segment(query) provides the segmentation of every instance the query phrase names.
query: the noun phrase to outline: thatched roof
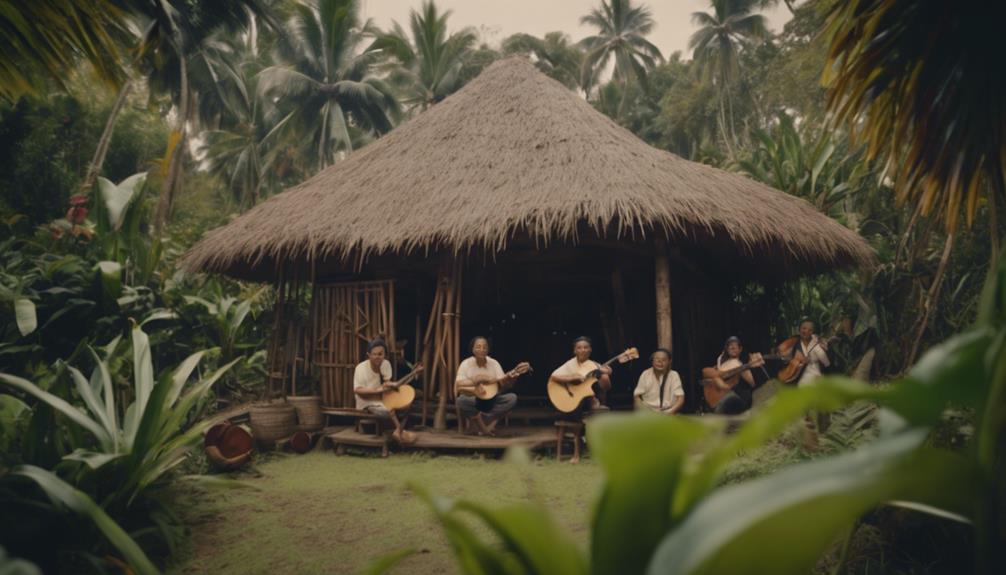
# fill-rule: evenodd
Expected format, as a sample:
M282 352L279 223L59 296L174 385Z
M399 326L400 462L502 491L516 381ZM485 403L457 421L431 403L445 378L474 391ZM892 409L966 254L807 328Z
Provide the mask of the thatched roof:
M601 235L666 233L672 244L694 245L713 241L741 256L757 253L777 267L801 273L871 262L873 252L860 236L817 211L807 202L740 175L690 161L649 146L599 112L567 88L538 72L529 61L515 56L493 64L461 90L395 130L306 181L270 199L208 234L186 254L183 265L188 269L259 278L273 276L276 261L360 261L373 255L423 253L433 249L502 251L516 232L539 242L576 241L578 231L588 226Z

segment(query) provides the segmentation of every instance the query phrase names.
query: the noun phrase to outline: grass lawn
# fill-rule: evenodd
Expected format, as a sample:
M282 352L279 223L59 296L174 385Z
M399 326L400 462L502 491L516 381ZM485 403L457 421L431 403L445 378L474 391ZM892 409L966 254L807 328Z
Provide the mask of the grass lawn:
M240 479L255 489L201 491L185 494L182 516L191 531L190 541L180 553L172 573L238 573L278 575L288 573L358 573L372 560L394 550L412 547L421 551L401 562L393 573L455 573L454 558L428 507L405 486L410 480L433 489L438 494L497 505L534 497L546 503L553 515L587 549L590 509L603 477L598 466L588 460L577 466L543 459L524 464L467 456L443 456L396 454L387 459L358 456L336 457L331 450L315 451L305 455L274 455L260 460L251 473L241 474Z
M377 557L409 547L420 551L398 564L395 573L456 573L455 561L446 540L427 506L407 488L407 482L416 482L443 496L468 499L495 506L531 498L542 501L585 551L588 547L591 509L603 479L601 468L588 458L576 466L546 458L517 462L478 457L395 453L388 459L360 455L335 456L331 450L317 450L305 455L274 454L259 458L254 466L236 476L253 489L178 491L182 518L192 531L188 543L178 554L171 572L229 574L358 573ZM802 423L795 423L787 431L758 449L738 454L719 479L722 484L743 481L831 451L830 447L811 455L800 447ZM845 426L839 417L833 423L837 430ZM474 523L484 536L489 531Z

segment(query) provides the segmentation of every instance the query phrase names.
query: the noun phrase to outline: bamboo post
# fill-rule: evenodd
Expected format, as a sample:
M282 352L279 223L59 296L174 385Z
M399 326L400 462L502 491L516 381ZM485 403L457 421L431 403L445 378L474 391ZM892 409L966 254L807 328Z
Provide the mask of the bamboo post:
M666 240L659 237L655 239L655 281L657 346L672 350L672 318L670 282L670 274Z

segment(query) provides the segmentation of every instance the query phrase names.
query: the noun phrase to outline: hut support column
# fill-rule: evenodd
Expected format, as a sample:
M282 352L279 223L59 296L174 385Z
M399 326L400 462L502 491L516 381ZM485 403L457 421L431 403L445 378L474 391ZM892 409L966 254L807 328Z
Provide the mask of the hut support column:
M446 414L448 397L452 395L454 372L460 360L460 323L462 275L460 262L453 258L446 258L438 271L437 288L424 340L424 348L423 355L427 369L424 379L424 391L438 390L437 407L434 416L434 429L439 430L446 430ZM431 398L432 394L424 393L424 402Z
M664 238L655 238L655 284L656 306L656 326L658 347L672 349L672 329L670 275L667 244Z

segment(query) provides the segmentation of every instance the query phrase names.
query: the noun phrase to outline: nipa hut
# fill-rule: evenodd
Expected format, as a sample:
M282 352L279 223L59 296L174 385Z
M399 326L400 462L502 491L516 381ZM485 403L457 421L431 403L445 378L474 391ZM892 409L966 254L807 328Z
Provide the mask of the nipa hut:
M657 346L672 348L692 406L696 405L698 369L711 363L727 335L740 332L750 348L769 344L770 316L739 316L732 303L736 290L754 283L769 292L785 278L870 263L873 253L861 237L817 211L811 204L748 178L694 162L649 146L519 56L494 63L459 92L303 183L269 199L206 236L184 256L187 270L220 273L241 279L276 282L281 288L271 348L271 377L282 387L311 375L327 406L352 405L351 375L367 340L380 333L389 337L399 357L426 360L424 422L430 400L439 398L436 422L439 428L464 343L477 333L490 336L494 355L506 366L526 359L539 369L529 380L517 383L526 394L543 393L547 373L570 355L571 338L585 333L594 339L595 358L604 359L633 344L645 355ZM614 394L628 396L646 359L615 375Z

